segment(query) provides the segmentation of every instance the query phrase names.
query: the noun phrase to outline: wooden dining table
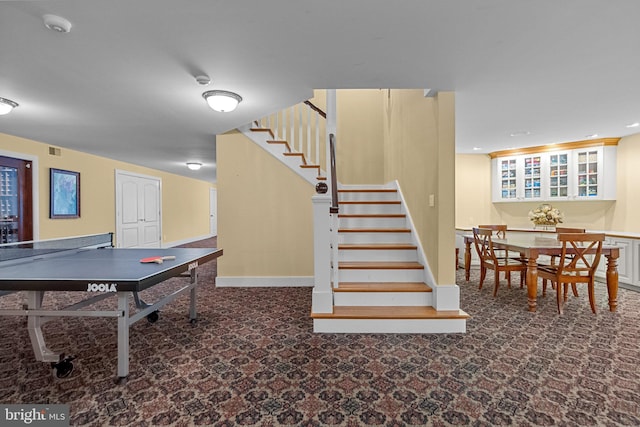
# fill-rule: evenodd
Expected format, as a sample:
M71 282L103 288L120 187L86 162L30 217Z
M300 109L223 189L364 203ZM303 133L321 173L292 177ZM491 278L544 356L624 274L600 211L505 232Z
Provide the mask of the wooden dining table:
M510 236L504 239L492 239L494 249L503 249L520 254L520 256L527 260L527 271L526 278L528 302L528 308L529 312L536 312L537 306L538 256L543 255L560 255L562 251L562 244L554 237L541 237L532 233L528 234L524 233ZM608 293L610 311L614 312L617 308L618 278L617 262L619 255L619 247L603 244L602 253L606 259L606 281ZM470 277L471 251L474 240L473 235L464 235L465 249L465 278L468 282ZM574 252L567 248L567 253Z

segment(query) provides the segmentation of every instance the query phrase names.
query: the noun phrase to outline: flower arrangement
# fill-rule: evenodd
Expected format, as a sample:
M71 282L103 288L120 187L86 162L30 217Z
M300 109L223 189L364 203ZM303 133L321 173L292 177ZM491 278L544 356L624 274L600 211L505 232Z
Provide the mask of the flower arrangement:
M554 226L558 224L563 222L563 214L557 209L548 204L543 204L535 209L530 211L528 215L529 219L536 225L541 225Z

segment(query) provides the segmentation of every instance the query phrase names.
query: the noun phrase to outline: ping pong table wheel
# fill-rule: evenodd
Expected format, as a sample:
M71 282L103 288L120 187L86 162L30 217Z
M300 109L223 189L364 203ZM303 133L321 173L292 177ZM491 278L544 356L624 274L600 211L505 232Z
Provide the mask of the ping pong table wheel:
M72 356L64 357L64 353L60 357L60 361L56 363L50 363L57 378L65 378L69 376L72 372L74 368L72 361L76 356Z
M155 323L159 318L159 313L158 311L154 311L147 315L147 319L149 323Z

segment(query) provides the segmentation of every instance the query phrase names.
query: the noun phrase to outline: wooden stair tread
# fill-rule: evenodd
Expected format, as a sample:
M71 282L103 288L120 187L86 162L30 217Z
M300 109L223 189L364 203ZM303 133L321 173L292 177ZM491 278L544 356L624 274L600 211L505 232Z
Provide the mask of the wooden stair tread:
M353 232L382 232L409 233L411 230L407 228L339 228L338 232L348 233Z
M352 261L347 262L339 262L339 269L424 269L424 266L422 264L415 262L382 262Z
M341 193L348 193L367 192L373 192L394 193L398 191L395 189L379 189L369 188L367 189L339 189L338 192Z
M341 204L401 204L401 202L400 201L392 200L387 201L383 200L379 200L377 201L340 201Z
M333 313L311 313L311 317L315 319L432 319L436 320L457 319L468 319L470 316L462 310L436 310L432 307L420 306L333 306Z
M332 289L335 292L432 292L432 288L425 283L421 282L386 282L382 283L364 282L340 282L337 288Z
M250 130L254 132L268 132L273 139L274 136L272 130L268 128L251 128Z
M339 214L338 217L341 218L405 218L407 214Z
M408 244L386 243L371 243L369 244L339 244L337 249L352 250L412 250L417 249L417 245Z

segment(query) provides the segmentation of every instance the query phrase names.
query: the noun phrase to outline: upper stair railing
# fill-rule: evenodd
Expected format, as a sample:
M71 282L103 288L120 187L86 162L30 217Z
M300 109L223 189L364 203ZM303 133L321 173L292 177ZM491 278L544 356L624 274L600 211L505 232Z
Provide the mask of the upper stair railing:
M256 121L258 127L271 129L276 140L287 142L292 152L300 153L304 156L303 162L307 167L319 166L321 171L327 171L326 164L326 134L326 113L308 100L301 103L272 114Z

